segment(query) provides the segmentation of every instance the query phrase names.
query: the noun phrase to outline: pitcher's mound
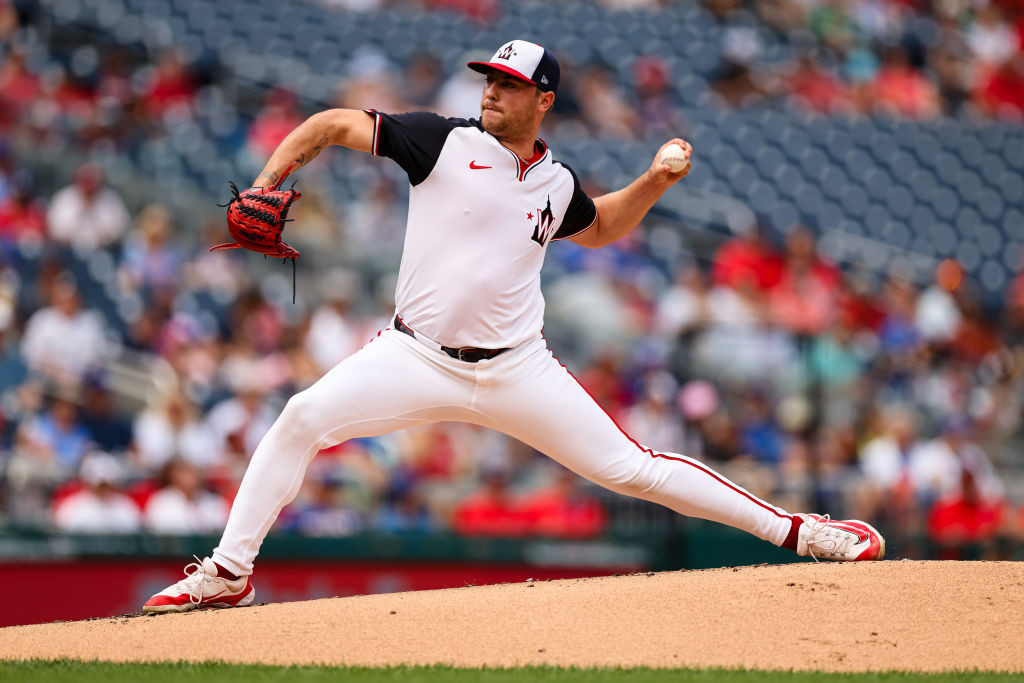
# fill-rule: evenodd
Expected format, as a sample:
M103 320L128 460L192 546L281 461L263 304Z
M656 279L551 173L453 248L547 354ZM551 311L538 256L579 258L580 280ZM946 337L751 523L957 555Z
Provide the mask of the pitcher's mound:
M228 610L0 628L0 659L70 658L118 661L213 660L248 663L361 665L444 664L467 667L542 664L562 666L739 667L844 671L887 670L930 671L968 669L1024 672L1024 563L890 561L852 564L804 564L658 573L317 600Z

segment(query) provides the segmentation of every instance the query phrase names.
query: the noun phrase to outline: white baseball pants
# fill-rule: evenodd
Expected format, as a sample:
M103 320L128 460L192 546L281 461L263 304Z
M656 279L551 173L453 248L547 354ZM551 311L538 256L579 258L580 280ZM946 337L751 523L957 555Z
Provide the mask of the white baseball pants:
M352 438L379 435L415 425L439 421L461 421L493 428L524 442L587 479L616 492L659 503L685 515L707 519L733 526L780 546L792 527L792 515L759 499L701 463L678 454L663 453L640 446L626 435L547 349L545 340L539 336L494 358L471 364L457 360L389 327L359 351L338 364L310 388L292 397L255 451L234 502L221 542L211 557L224 568L239 575L250 574L262 542L283 507L297 496L308 465L320 450Z

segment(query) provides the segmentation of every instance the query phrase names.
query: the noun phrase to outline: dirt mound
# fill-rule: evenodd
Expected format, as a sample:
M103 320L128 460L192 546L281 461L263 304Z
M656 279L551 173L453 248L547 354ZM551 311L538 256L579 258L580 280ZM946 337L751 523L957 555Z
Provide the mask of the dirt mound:
M513 584L330 599L151 617L111 618L0 629L0 659L73 658L119 661L200 660L285 664L391 665L399 663L507 666L538 664L588 666L713 666L854 671L887 669L921 671L970 669L1024 672L1024 563L896 562L851 564L805 564L654 573L627 576Z

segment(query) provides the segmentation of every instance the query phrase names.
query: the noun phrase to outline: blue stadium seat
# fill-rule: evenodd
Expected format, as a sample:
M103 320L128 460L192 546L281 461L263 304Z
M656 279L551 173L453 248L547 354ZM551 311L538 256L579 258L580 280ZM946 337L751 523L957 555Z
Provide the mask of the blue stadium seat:
M810 178L818 178L827 166L828 161L825 155L820 149L813 147L808 147L803 150L799 157L800 164L806 176Z
M906 219L910 214L914 206L914 198L910 191L903 187L898 185L894 185L890 187L886 197L886 204L891 213L898 219Z
M938 257L949 257L954 256L959 239L956 233L947 222L937 221L931 225L928 235L935 247L934 252ZM967 267L962 261L961 265Z
M995 153L989 153L984 155L979 166L979 170L986 184L993 185L999 183L1002 178L1009 170L1006 164L1000 155Z
M784 195L795 198L798 189L803 181L803 175L797 166L789 163L784 163L776 172L774 178L780 192Z
M886 207L881 202L870 202L865 209L863 221L867 235L876 239L884 240L885 233L887 229L886 225L894 220Z
M836 228L844 218L845 214L844 210L839 204L829 201L824 201L818 208L814 215L821 230L831 230Z
M882 168L874 168L868 167L863 178L865 188L871 197L877 200L885 198L889 190L893 183L893 179L889 172Z
M825 141L825 147L830 156L837 161L843 159L847 151L854 146L854 138L849 134L840 130L833 129L827 137Z
M913 209L907 223L912 233L916 236L927 236L937 220L931 209L921 204L917 204Z
M777 179L777 175L787 163L784 154L777 148L764 145L756 150L754 157L755 162L762 176L766 178Z
M751 159L755 159L760 149L764 148L765 144L765 139L760 130L749 125L743 124L735 132L733 136L733 140L740 154L746 158Z
M964 199L973 203L978 203L984 186L983 182L977 173L963 167L956 176L956 188L959 195Z
M995 259L987 259L979 270L978 280L990 295L996 295L1001 293L1007 284L1009 279L1007 271L1001 263Z
M1006 206L1001 195L997 192L989 187L985 187L980 193L977 204L980 212L987 222L995 222L1000 218L1005 210Z
M1012 166L1018 170L1024 170L1024 133L1017 131L1014 135L1007 140L1003 153L1003 158Z
M758 179L758 175L751 165L736 161L727 170L727 179L732 189L731 194L745 194L752 184Z
M876 130L870 134L867 140L871 154L878 160L888 159L896 147L896 143L893 136L881 130Z
M847 215L853 218L861 218L866 212L869 199L867 194L864 189L856 185L850 185L845 188L840 200L840 202Z
M958 195L953 192L943 191L935 193L931 200L931 205L939 219L945 221L949 221L953 219L960 207L960 201Z
M776 201L775 207L768 213L768 218L773 228L780 233L783 232L801 220L801 214L793 202L785 200Z
M978 269L983 259L977 244L972 241L966 240L957 240L955 250L953 256L968 272Z
M919 202L929 199L935 191L939 191L939 182L933 173L923 167L919 167L910 174L905 180L911 191Z
M752 209L759 214L769 214L774 211L779 202L779 196L773 185L763 180L758 179L753 182L744 193L749 200Z
M795 160L799 160L801 153L810 145L810 141L806 134L798 128L794 127L789 127L782 131L778 138L782 144L784 150L791 159Z
M888 220L883 223L880 235L881 239L887 244L900 248L908 248L912 239L912 235L903 222L896 220Z
M867 152L856 148L849 148L842 158L842 162L849 177L853 181L865 184L869 175L872 171L877 170L872 158Z
M798 186L796 193L795 200L799 209L806 214L815 214L823 204L825 200L820 190L816 184L804 182Z
M818 180L825 194L832 199L838 199L841 197L845 187L850 181L845 172L838 165L830 164L823 172Z
M722 143L715 146L710 152L710 163L716 170L727 173L732 166L739 160L739 156L732 144Z
M929 166L935 164L942 151L942 146L938 140L933 134L926 130L918 128L911 133L912 137L912 145L913 153L922 165Z

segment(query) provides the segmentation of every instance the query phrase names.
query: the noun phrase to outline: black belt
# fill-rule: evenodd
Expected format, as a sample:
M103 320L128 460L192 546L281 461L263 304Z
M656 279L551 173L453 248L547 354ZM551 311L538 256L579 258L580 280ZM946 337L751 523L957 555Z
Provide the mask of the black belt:
M481 360L493 358L510 349L509 348L489 349L473 347L450 347L439 345L441 351L453 358L470 363L475 363ZM395 329L412 337L418 339L413 330L403 323L400 317L396 315L394 321Z

